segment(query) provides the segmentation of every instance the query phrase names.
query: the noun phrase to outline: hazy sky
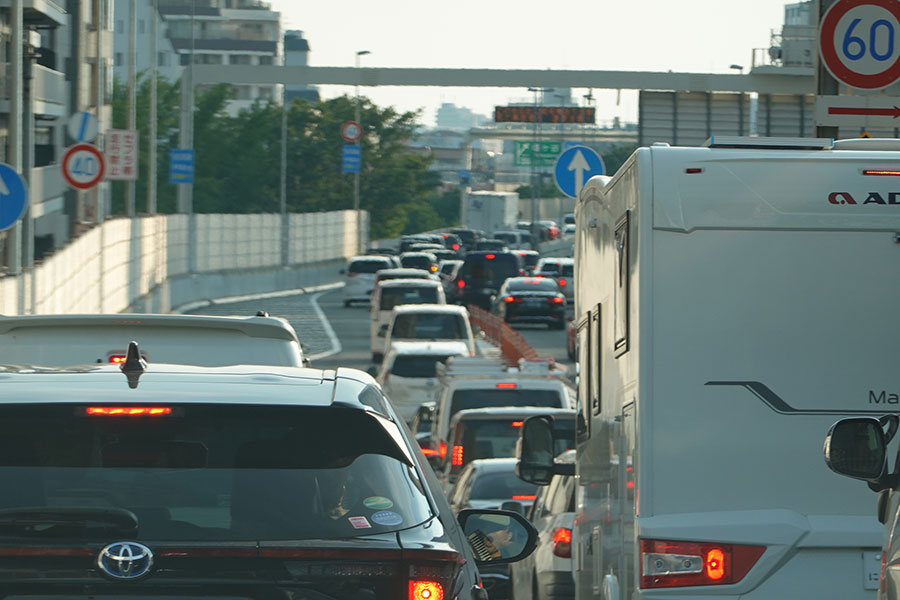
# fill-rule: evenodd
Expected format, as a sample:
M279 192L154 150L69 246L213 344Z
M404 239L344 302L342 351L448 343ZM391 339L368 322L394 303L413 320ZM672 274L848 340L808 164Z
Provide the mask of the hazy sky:
M559 0L552 2L533 0L458 0L449 3L432 0L271 0L274 9L282 11L285 29L301 29L311 45L310 62L311 66L352 66L358 49L372 52L360 58L362 66L540 69L579 69L714 72L728 72L731 64L750 66L752 49L769 47L771 30L781 31L785 0ZM406 88L363 88L363 93L381 105L390 104L405 110L423 108L423 123L433 124L435 109L443 102L451 102L490 115L493 106L505 104L510 100L531 101L526 89ZM626 120L636 120L636 93L624 91L618 107L616 91L595 91L600 122L618 116ZM320 89L325 97L354 92L351 87L332 86ZM579 99L587 90L573 89L573 95Z

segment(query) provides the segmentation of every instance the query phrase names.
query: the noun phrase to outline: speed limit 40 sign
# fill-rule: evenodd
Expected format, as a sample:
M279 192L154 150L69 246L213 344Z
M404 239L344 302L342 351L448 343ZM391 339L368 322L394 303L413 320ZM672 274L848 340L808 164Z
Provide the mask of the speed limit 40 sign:
M861 89L882 89L900 80L900 3L896 0L837 0L826 12L821 22L819 32L819 52L825 67L837 80L851 87Z
M63 177L70 186L83 190L92 188L102 180L105 172L105 162L102 153L93 145L82 143L70 147L63 156L61 165Z

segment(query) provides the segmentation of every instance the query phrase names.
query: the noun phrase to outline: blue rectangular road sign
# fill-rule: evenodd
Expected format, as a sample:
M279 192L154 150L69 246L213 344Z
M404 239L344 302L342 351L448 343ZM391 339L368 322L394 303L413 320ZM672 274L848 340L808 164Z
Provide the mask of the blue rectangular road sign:
M342 173L359 173L361 170L361 163L362 159L361 154L361 146L357 144L346 144L343 146L342 161Z
M170 183L175 184L194 184L194 150L190 149L172 149L170 152Z

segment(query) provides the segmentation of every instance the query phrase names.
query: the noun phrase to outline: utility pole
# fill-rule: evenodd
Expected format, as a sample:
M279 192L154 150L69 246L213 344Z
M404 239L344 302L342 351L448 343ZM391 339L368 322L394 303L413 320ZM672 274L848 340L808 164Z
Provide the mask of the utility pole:
M828 71L823 62L818 55L817 49L814 53L816 57L816 67L815 71L816 79L816 96L839 95L839 88L837 80ZM815 132L815 137L837 139L839 136L839 128L831 126L818 126L816 123ZM815 23L817 30L820 28L822 18L827 10L837 0L819 0L816 2L817 8L817 13Z
M287 171L287 110L288 112L286 85L282 85L281 104L282 102L281 119L280 177L280 204L281 226L281 262L282 266L286 266L290 264L289 247L289 235L290 231L289 222L289 217L287 209L286 187Z
M360 213L360 173L358 169L354 174L354 201L353 208L356 213L357 233L357 252L360 253L364 251L362 247L362 221ZM361 115L361 99L359 95L359 85L357 84L355 88L355 116L354 120L359 123L362 130ZM357 81L360 77L360 57L371 53L367 50L356 51L355 60L355 66L357 73ZM360 170L362 165L362 152L360 151L361 161ZM360 150L362 146L362 136L360 139Z
M136 130L136 31L137 13L136 0L130 0L129 31L128 99L129 103L128 114L128 130ZM127 182L126 209L126 216L135 217L135 201L136 181L132 179ZM100 23L97 22L97 34L100 35ZM98 66L100 57L98 54Z
M8 161L15 171L21 174L23 170L22 150L23 76L23 50L24 38L23 15L23 0L11 0L10 21L11 37L9 51L9 65L10 109L8 117ZM23 284L21 279L22 263L22 231L23 225L20 219L12 228L7 239L7 264L10 274L19 277L18 287L22 288ZM23 301L21 298L17 309L18 315L23 313Z
M543 100L543 94L554 91L554 88L537 88L531 87L527 90L534 93L534 112L533 141L531 161L531 188L532 192L531 196L531 238L532 248L538 249L540 240L540 229L538 223L538 210L537 191L539 187L542 187L543 179L543 174L537 169L537 155L539 154L541 139L541 127L543 119L542 111L539 111L538 98L538 94L541 94L541 100Z
M34 155L34 137L33 82L33 68L34 60L40 55L31 43L30 39L26 39L24 51L23 78L23 136L22 171L27 184L26 189L30 197L33 181ZM24 286L20 284L20 314L29 313L33 314L36 301L36 293L34 277L34 216L31 209L31 199L29 196L22 219L22 233L24 245L24 265L22 281L26 274L30 280L29 303L25 305ZM32 31L26 30L26 38L30 38Z
M151 51L150 86L148 136L148 171L147 194L147 213L153 215L157 213L157 156L156 152L157 134L157 69L158 65L157 32L157 21L159 17L158 8L158 0L152 0L150 23L150 45Z

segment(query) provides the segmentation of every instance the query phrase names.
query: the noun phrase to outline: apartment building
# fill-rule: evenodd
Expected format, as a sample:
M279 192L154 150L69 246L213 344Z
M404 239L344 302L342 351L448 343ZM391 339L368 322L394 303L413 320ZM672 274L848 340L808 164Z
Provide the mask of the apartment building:
M157 0L158 10L155 15L150 0L136 2L136 69L139 74L152 68L154 61L160 74L173 81L179 79L184 68L191 63L217 65L283 65L284 50L280 13L272 10L268 3L257 0ZM114 68L116 77L127 82L129 64L130 0L119 0L115 3ZM235 83L235 97L228 105L227 112L234 114L260 100L280 99L281 85L261 86ZM156 57L150 55L152 23L156 19L157 48Z

